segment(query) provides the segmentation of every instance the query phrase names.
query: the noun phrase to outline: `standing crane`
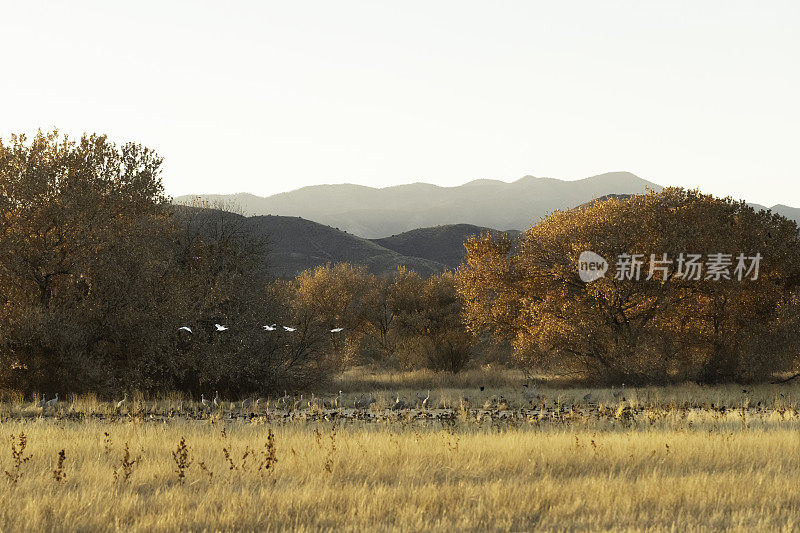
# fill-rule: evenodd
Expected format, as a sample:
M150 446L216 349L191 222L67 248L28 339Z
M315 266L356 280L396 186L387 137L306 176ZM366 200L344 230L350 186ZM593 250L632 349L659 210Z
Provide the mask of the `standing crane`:
M58 402L58 393L56 393L55 397L45 403L45 408L50 407L55 408Z
M212 405L210 401L204 398L204 394L201 394L201 404L202 408L204 408L211 409Z
M215 391L215 396L213 400L213 405L218 409L220 408L222 403L220 399L218 391Z
M128 401L127 392L126 392L123 399L118 402L117 403L115 409L116 410L118 411L127 404Z

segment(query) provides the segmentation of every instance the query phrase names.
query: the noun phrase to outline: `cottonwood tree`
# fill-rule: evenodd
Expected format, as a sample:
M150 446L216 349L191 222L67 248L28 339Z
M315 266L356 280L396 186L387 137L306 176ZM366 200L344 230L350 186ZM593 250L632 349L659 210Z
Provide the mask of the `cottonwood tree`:
M467 324L474 333L490 332L497 337L513 340L517 356L534 367L616 381L649 382L691 378L709 381L752 378L788 365L794 347L788 325L794 314L794 291L797 285L800 257L796 224L776 215L757 212L745 204L679 189L666 189L662 192L596 202L582 208L552 213L514 242L505 236L487 235L468 241L466 262L459 272L459 289L464 299ZM677 275L675 263L647 279L650 255L675 259L682 253L713 254L762 254L758 280L726 280L688 279ZM579 255L588 249L608 259L611 264L608 275L590 283L581 282L576 267ZM620 254L638 254L647 257L640 279L615 279L615 263ZM782 345L766 354L755 349L766 336L774 340L778 334Z

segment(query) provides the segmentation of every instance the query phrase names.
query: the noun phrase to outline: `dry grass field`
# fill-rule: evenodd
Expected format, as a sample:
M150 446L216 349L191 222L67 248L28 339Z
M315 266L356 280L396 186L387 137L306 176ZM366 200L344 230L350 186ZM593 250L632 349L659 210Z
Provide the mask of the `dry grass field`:
M0 405L0 531L29 530L41 531L404 530L611 530L615 531L758 530L795 530L800 528L800 389L796 385L650 388L625 391L541 388L535 397L510 379L503 388L435 389L425 409L418 400L427 390L384 390L374 394L376 401L367 409L352 409L355 402L371 395L362 391L343 394L338 406L324 407L333 395L255 405L226 402L210 410L181 397L152 400L136 398L120 409L91 397L71 398L48 410L18 399ZM391 409L395 392L409 403L408 409Z

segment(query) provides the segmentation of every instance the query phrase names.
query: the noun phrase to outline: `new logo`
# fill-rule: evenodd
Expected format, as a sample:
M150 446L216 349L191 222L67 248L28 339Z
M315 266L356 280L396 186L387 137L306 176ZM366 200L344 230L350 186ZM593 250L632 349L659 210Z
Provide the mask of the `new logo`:
M601 256L591 251L585 251L580 254L578 261L578 273L581 280L585 283L589 283L603 277L607 271L609 266L607 261Z

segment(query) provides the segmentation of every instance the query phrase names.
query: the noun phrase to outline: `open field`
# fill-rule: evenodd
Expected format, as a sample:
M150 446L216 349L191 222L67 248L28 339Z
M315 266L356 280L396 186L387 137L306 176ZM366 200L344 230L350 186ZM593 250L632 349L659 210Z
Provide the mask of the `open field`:
M0 408L0 476L0 530L109 530L422 530L673 530L730 528L736 530L792 530L800 527L800 388L795 385L648 388L625 391L542 388L535 398L510 380L500 389L434 389L425 409L417 399L428 391L403 389L395 391L410 404L408 409L393 409L390 391L344 393L337 408L331 394L280 401L247 405L227 401L210 410L179 396L155 400L135 399L119 409L90 397L73 398L45 411L29 402L5 401ZM355 401L374 396L376 400L368 409L353 409ZM14 461L10 437L19 453L21 433L25 433L25 449Z

